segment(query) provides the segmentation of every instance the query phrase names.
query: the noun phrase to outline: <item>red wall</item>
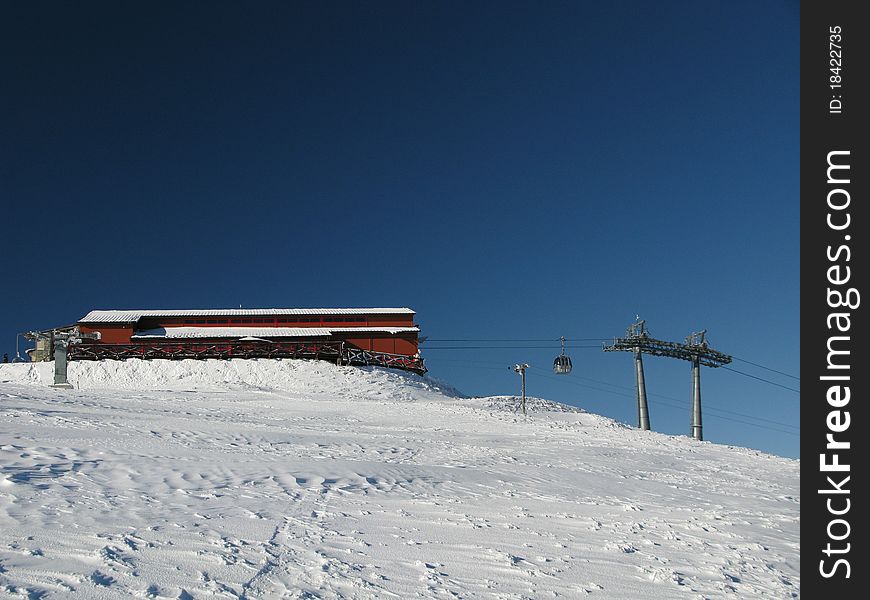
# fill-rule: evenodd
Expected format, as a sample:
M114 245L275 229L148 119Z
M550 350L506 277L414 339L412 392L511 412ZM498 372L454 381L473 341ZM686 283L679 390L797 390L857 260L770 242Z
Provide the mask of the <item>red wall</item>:
M395 353L400 354L410 355L412 356L418 354L418 344L417 337L415 334L412 339L409 338L405 339L397 337L395 339Z
M412 356L418 354L418 347L417 336L414 332L410 334L399 334L395 335L387 334L373 334L366 337L347 335L349 337L343 337L344 341L350 345L360 349L397 354L402 354Z
M413 326L414 315L407 315L402 314L398 315L368 315L368 322L369 326L388 327L409 327Z
M100 342L105 343L130 343L133 330L132 325L106 324L101 324L98 326L80 325L79 328L82 333L91 333L97 331L101 332L101 337Z

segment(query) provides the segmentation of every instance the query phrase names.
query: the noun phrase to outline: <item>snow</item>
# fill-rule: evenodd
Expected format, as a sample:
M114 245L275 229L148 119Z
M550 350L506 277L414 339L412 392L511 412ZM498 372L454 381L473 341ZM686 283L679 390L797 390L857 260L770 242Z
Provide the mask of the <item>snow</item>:
M527 399L528 417L521 416L514 397L467 398L437 381L403 372L296 360L160 361L70 362L71 390L51 388L51 363L0 364L0 593L11 597L156 598L402 598L452 596L464 598L783 598L799 596L799 462L748 450L633 429L605 418L542 399Z
M211 326L201 327L179 326L142 330L132 335L130 339L153 338L235 338L243 336L260 337L315 337L330 336L335 333L387 333L391 334L420 332L418 327L321 327L317 328L295 327L221 327Z
M372 315L395 314L416 314L412 309L405 307L399 308L298 308L276 309L193 309L171 310L92 310L78 322L135 322L144 317L245 316L304 315L359 315L368 314Z
M130 339L153 338L181 339L186 338L236 338L245 336L254 337L304 337L331 336L330 330L323 328L286 327L278 327L196 327L180 326L178 327L156 328L139 331L132 335Z

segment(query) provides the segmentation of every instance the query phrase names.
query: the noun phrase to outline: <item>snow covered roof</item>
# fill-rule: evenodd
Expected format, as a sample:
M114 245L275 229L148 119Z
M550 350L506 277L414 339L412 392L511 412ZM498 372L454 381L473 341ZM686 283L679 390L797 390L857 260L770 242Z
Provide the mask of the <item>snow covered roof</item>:
M202 309L180 310L93 310L79 320L80 323L103 322L135 322L144 317L173 317L244 316L295 315L353 315L416 314L411 308L293 308L279 309L275 308L261 309Z
M328 337L330 333L329 329L321 328L283 327L279 328L246 327L169 327L144 330L134 334L130 338L228 338L251 337Z
M327 329L333 333L355 333L359 332L366 333L388 333L392 334L403 333L417 333L420 331L419 327L330 327L322 329Z
M319 337L327 337L335 333L353 332L368 333L386 333L390 334L420 332L418 327L382 327L320 328L284 327L168 327L143 330L132 335L131 339L156 338L178 339L197 338L237 338L250 337L254 338Z

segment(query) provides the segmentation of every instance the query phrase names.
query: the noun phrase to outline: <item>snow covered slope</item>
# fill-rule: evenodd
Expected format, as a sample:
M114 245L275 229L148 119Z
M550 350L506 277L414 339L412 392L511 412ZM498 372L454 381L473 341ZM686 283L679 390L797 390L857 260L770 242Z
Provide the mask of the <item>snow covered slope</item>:
M0 364L0 596L22 597L165 598L402 598L451 596L465 598L786 598L799 596L799 462L751 451L641 431L565 406L533 399L528 418L516 413L514 398L466 398L430 380L395 371L338 367L318 361L147 361L71 363L70 378L77 390L50 389L50 365Z

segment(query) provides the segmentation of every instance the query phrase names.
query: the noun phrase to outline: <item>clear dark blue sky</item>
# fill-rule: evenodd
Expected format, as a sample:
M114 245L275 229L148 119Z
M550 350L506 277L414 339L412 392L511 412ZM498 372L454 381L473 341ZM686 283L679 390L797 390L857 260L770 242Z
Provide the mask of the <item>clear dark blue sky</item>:
M517 360L532 363L529 393L559 400L635 424L632 357L591 348L573 348L574 374L558 379L549 371L557 349L434 350L440 339L600 338L620 335L639 313L656 337L678 340L705 326L714 348L797 376L799 368L798 2L637 2L195 3L6 3L0 11L3 89L0 114L0 227L3 243L0 349L14 354L15 332L71 323L92 308L407 306L417 309L431 374L473 394L518 393L520 378L506 367ZM798 456L799 394L725 370L703 370L706 439ZM689 432L690 364L652 357L646 361L653 429L682 435ZM795 388L800 382L735 361L732 367Z

